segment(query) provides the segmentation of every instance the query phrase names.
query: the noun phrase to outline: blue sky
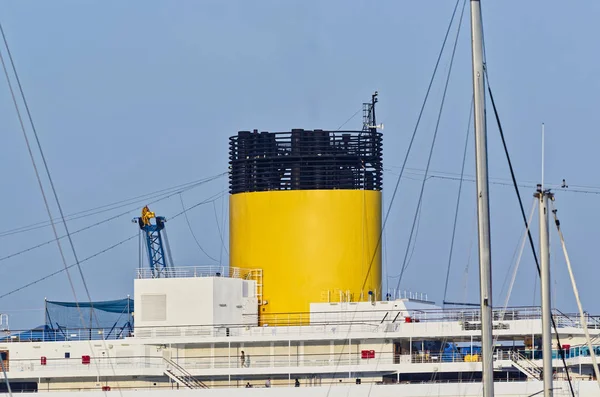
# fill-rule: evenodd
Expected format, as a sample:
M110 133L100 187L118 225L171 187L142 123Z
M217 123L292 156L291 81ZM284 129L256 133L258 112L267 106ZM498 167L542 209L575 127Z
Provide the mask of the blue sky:
M384 124L385 199L388 203L442 40L455 1L300 1L69 1L0 3L1 17L65 212L73 213L221 173L227 170L227 138L240 130L336 129L378 90L380 94L378 117ZM600 3L592 0L578 2L577 7L558 1L483 1L488 69L519 180L528 184L540 180L540 123L546 122L546 175L547 183L591 186L600 192L600 180L595 162L598 147L600 59L596 52ZM427 181L415 251L400 288L424 292L439 302L442 298L458 182L436 178ZM48 220L5 82L0 82L1 135L2 231ZM596 297L598 208L599 195L557 191L557 205L586 310L600 313ZM452 174L460 171L471 93L469 22L465 18L431 169ZM523 228L512 188L493 183L491 204L495 305L504 302L502 288ZM93 300L120 298L132 293L138 251L135 239L83 264ZM474 229L474 183L466 182L461 204L449 300L478 301L477 258ZM0 300L0 312L9 312L13 329L43 323L43 299L72 300L73 296L64 273ZM399 274L420 185L419 180L407 179L401 183L386 232L385 275ZM75 230L130 209L135 211L73 236L79 257L85 258L137 232L130 219L138 213L138 204L72 221L70 228ZM51 244L0 262L1 293L18 287L63 267L55 244ZM190 224L204 249L225 264L228 260L216 225L226 223L226 196L212 204L200 206L189 213ZM449 60L449 51L444 57L408 165L412 169L424 169ZM182 216L167 224L174 257L177 266L215 263L200 252ZM555 234L552 242L555 300L563 312L576 309ZM510 301L511 305L533 305L535 274L530 252L525 252ZM0 257L53 238L48 227L0 237ZM490 177L497 182L510 177L489 108ZM225 177L185 192L183 197L188 207L227 188ZM154 204L151 209L167 217L182 210L178 195ZM467 160L467 175L475 172L471 140ZM522 190L526 208L530 209L533 189ZM359 116L345 126L360 129Z

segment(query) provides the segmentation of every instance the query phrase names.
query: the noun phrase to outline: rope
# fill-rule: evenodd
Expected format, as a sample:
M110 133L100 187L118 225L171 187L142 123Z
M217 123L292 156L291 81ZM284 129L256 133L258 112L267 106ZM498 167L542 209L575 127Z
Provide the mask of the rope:
M567 250L566 245L560 224L560 222L557 217L557 211L554 207L553 201L552 204L552 211L559 236L563 252L567 266L573 290L580 316L582 325L592 360L594 371L598 385L600 386L600 371L595 353L591 341L587 324L586 315L583 309L578 289L576 283L570 260Z

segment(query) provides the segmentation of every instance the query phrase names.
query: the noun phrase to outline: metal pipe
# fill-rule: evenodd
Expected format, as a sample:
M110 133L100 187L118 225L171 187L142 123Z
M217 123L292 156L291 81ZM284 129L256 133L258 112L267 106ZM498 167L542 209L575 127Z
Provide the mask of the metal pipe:
M489 203L488 167L487 156L487 139L485 109L485 78L483 46L483 36L480 0L471 0L471 21L472 55L474 109L475 140L476 152L476 166L478 222L479 252L481 320L482 340L482 373L483 397L490 397L494 396L493 373L492 304L491 259L491 249Z
M551 323L552 319L551 306L551 288L550 265L549 243L548 222L548 211L547 202L551 197L551 193L542 190L542 185L538 185L537 190L535 195L538 199L539 205L540 247L541 271L541 294L542 316L542 344L544 397L553 397L553 390L552 343Z

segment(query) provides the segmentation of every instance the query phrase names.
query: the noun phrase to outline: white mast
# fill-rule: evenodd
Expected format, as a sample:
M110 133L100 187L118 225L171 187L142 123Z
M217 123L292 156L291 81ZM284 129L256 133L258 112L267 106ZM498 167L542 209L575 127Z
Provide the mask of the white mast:
M553 397L552 338L551 327L551 288L550 267L549 244L548 221L548 200L553 200L553 195L548 190L544 191L541 184L537 186L537 190L535 195L538 199L539 203L540 246L541 272L542 337L543 371L544 397Z
M545 166L544 162L545 152L545 126L543 122L541 127L542 139L542 177L541 184L538 185L534 196L538 198L539 206L540 248L540 255L541 265L540 270L541 292L542 320L542 342L544 397L553 397L552 341L551 325L552 319L551 288L550 254L549 247L549 226L548 200L553 200L555 196L548 190L544 190L544 176Z
M471 0L472 55L473 73L474 114L475 135L478 223L480 275L480 300L482 341L482 373L483 397L493 397L494 393L493 363L492 316L491 250L489 204L488 168L487 159L487 140L485 106L485 89L482 22L480 0Z

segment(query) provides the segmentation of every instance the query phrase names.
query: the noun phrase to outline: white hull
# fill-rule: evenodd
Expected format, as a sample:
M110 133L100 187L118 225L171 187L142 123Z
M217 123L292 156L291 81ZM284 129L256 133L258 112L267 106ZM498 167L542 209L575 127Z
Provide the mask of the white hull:
M287 397L301 396L320 397L428 397L434 396L443 397L478 397L482 395L481 383L433 383L431 384L350 385L341 386L337 385L331 387L327 386L291 388L276 387L268 389L264 388L233 388L190 390L151 390L123 391L122 396L181 397L200 396L204 397L267 396L281 396L284 392ZM539 381L531 381L527 382L495 382L495 397L528 397L542 390L543 382ZM596 397L600 395L600 389L596 381L574 381L573 384L576 397ZM91 397L106 396L105 392L100 391L92 392L69 392L52 392L51 395L57 397L76 397L80 396ZM554 397L571 396L567 382L555 382ZM119 393L113 390L110 395L116 395ZM2 397L9 394L1 394Z

